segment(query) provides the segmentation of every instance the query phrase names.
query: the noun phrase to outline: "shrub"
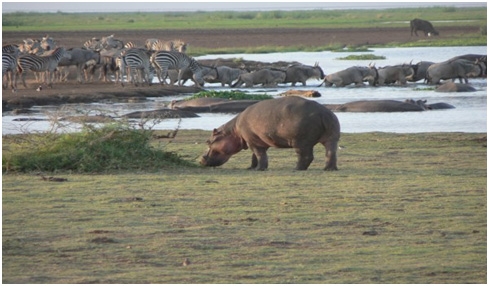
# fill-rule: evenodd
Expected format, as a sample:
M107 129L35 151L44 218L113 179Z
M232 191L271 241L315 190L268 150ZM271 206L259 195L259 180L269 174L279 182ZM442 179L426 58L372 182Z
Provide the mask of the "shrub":
M2 155L3 171L16 171L20 172L37 171L46 171L105 172L113 170L154 170L177 165L193 165L181 159L177 154L158 150L150 146L150 140L152 136L152 130L136 129L126 124L116 123L97 128L88 125L83 128L82 132L62 134L51 133L23 135L11 138L7 138L8 152L4 151Z

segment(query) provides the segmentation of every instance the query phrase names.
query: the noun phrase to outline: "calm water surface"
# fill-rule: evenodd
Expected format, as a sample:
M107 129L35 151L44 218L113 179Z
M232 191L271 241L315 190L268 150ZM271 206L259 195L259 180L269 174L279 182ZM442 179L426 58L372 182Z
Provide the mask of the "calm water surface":
M357 100L391 99L402 101L409 98L418 99L426 99L429 103L444 102L454 105L457 109L419 112L391 113L336 113L340 121L342 132L352 133L376 131L402 133L437 132L487 132L487 79L470 79L469 81L478 91L470 93L438 93L431 90L421 90L427 86L421 83L410 83L405 87L347 87L343 88L327 87L317 87L320 81L310 80L307 87L297 87L293 89L315 89L323 96L314 100L322 104L341 103ZM352 53L313 52L297 52L292 53L211 55L199 57L196 59L232 58L270 62L279 61L296 61L310 65L318 62L326 74L332 73L355 65L368 66L372 61L345 61L336 59ZM487 47L437 47L435 48L395 48L375 49L366 53L385 56L387 60L376 60L374 64L378 67L412 62L427 61L440 62L459 55L472 53L477 54L487 54ZM122 115L133 111L152 110L162 108L173 99L181 99L186 96L153 98L143 103L78 104L74 105L34 107L37 113L27 116L41 119L47 119L47 114L64 113L68 110L89 111L94 114L102 112L111 115ZM211 114L203 113L200 118L166 119L151 128L158 130L165 129L196 129L211 130L225 123L235 116L234 114ZM48 121L17 122L13 119L27 117L26 115L16 116L4 115L2 119L2 134L43 131L52 129ZM246 90L255 93L266 93L270 95L276 95L292 88L288 84L272 89L255 88ZM77 124L70 124L59 130L69 132L79 130ZM219 84L206 84L206 89L227 90L229 88L221 88Z

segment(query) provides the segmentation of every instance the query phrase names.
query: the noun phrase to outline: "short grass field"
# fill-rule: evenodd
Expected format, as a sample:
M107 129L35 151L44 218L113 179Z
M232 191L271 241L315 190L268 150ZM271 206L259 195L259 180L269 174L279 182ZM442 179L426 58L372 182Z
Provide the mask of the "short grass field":
M249 150L240 152L221 168L206 168L195 166L170 167L150 172L113 171L101 174L60 172L44 174L46 181L35 172L3 174L2 245L2 283L453 283L487 283L487 134L452 133L394 134L390 133L342 134L337 172L324 172L324 150L320 144L315 147L315 158L308 171L294 171L296 157L292 149L269 149L269 170L261 172L246 170L252 157ZM195 163L204 151L209 132L194 130L181 130L174 139L159 139L152 142L154 147L177 153L186 160ZM67 181L48 180L48 176Z
M149 29L200 29L232 29L280 27L287 28L340 28L361 27L365 28L382 26L397 27L404 27L406 23L415 18L428 19L432 21L438 21L437 26L451 25L453 21L457 21L457 25L486 26L487 18L487 11L481 2L481 7L461 8L439 6L419 8L378 9L324 10L296 11L245 11L241 12L225 11L206 12L202 11L192 12L164 12L160 13L150 12L104 13L69 13L61 11L54 13L31 13L19 12L3 14L2 23L2 30L7 31L63 31L98 30L107 31Z

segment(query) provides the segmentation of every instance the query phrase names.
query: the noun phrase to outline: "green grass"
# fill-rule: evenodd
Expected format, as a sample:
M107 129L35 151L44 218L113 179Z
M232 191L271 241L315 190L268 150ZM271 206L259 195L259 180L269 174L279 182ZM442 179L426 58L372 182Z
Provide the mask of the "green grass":
M414 18L429 19L436 22L437 27L454 25L453 20L458 25L479 27L480 33L465 35L459 35L449 39L430 39L407 43L391 43L386 46L418 47L423 46L474 46L487 45L487 12L485 8L458 8L437 6L439 7L374 10L335 10L289 11L276 11L232 12L228 11L214 12L178 12L158 13L142 12L120 13L67 13L60 11L56 13L3 13L2 24L2 31L13 31L45 32L54 31L115 31L124 30L159 30L162 26L166 29L254 29L279 27L284 28L348 28L397 27L407 27L410 20ZM190 46L188 53L194 56L209 54L292 52L297 51L311 52L332 50L337 51L343 50L342 45L309 46L302 45L281 47L270 46L221 49L212 49Z
M372 54L363 54L361 55L349 55L345 57L341 57L336 59L339 60L380 60L386 59L385 56L379 56Z
M228 11L214 12L176 12L160 13L142 12L120 13L65 13L61 11L57 13L3 13L2 25L3 31L59 31L82 30L108 30L113 31L131 29L131 30L144 29L186 29L230 29L284 27L297 28L329 28L370 27L386 26L401 27L407 26L405 22L415 18L429 19L433 21L449 20L462 21L456 25L473 25L482 26L487 20L487 10L479 8L463 8L434 7L430 8L391 9L379 10L335 10L289 11L266 11L232 12ZM439 22L437 26L449 25L450 23ZM474 22L464 22L470 19Z
M206 168L185 166L152 172L141 171L119 172L103 175L62 173L44 174L68 179L64 182L43 181L34 173L4 173L2 177L2 261L3 283L297 283L417 283L430 284L487 283L487 161L486 134L451 133L396 134L382 133L342 134L338 159L339 172L324 172L324 149L319 144L315 150L316 158L307 171L293 171L296 159L292 149L269 149L269 171L259 172L246 170L251 158L249 150L240 152L221 168ZM190 162L195 162L205 149L205 141L211 132L181 130L176 138L151 141L152 145L177 154ZM181 266L186 257L192 262L189 266Z
M213 98L223 98L233 100L261 100L272 99L273 96L265 94L254 94L241 91L231 90L233 91L220 91L211 90L207 91L202 91L195 94L185 99L188 100L206 97Z

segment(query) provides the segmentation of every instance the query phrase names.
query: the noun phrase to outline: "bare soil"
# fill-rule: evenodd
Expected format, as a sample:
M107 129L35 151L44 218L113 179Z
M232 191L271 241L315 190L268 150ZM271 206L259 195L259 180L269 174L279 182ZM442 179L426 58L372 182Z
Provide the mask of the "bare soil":
M46 34L54 38L60 46L68 47L82 47L84 42L94 37L102 37L112 34L125 42L132 41L142 46L147 38L176 39L182 39L192 46L214 49L221 48L273 46L323 46L331 44L350 45L361 45L384 44L395 42L402 43L420 40L424 35L410 37L410 28L386 28L336 29L320 29L316 28L308 29L280 28L254 29L196 30L131 30L112 32L75 31L71 32L47 32L42 34L31 32L3 32L2 44L18 44L27 38L39 38ZM122 86L111 83L96 82L80 84L73 80L66 83L55 83L52 88L43 87L41 91L35 90L40 86L33 81L33 77L28 77L28 86L26 90L19 81L17 92L13 93L5 89L2 94L3 110L11 108L23 108L35 105L54 104L98 101L104 99L153 96L164 96L173 94L197 92L195 88L185 87L163 87L159 85L140 87ZM469 33L478 33L478 27L439 27L440 38Z

